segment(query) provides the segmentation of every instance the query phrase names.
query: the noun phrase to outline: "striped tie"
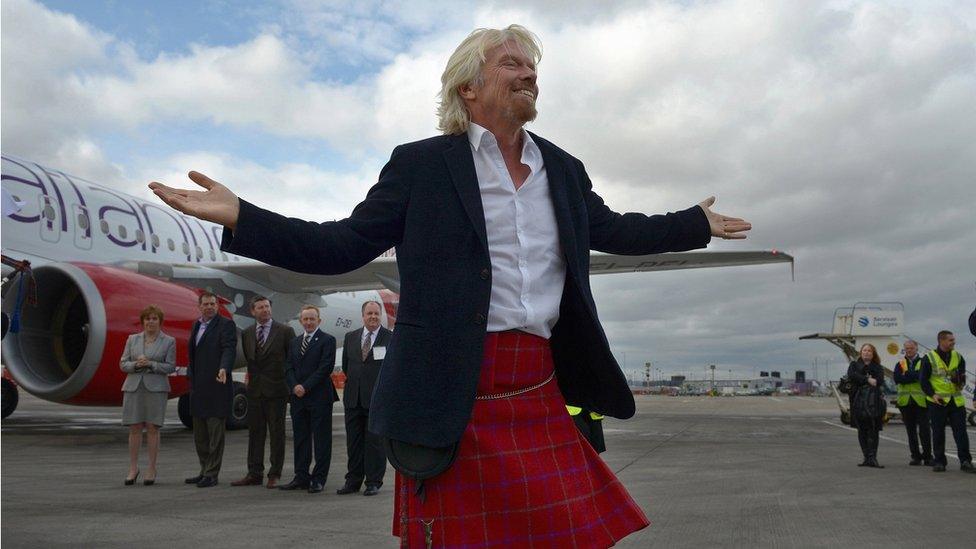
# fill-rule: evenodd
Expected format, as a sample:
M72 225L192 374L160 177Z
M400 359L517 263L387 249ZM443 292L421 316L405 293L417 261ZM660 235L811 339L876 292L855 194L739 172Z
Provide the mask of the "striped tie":
M365 337L363 341L362 348L362 360L365 362L370 352L371 348L371 332L365 332Z
M308 347L308 346L310 339L310 335L306 334L303 340L301 347L301 354L304 355Z
M264 345L266 341L265 326L263 325L259 325L258 328L257 341L259 349L263 349Z

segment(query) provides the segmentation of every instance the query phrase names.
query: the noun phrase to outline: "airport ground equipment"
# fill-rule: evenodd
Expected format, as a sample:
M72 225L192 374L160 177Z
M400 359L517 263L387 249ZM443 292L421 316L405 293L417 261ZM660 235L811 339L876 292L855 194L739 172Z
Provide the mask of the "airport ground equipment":
M835 308L831 331L801 336L799 340L825 340L839 348L843 353L848 363L859 358L859 348L868 342L877 349L885 375L884 385L888 408L888 417L901 417L896 405L897 400L893 379L893 371L886 365L900 361L902 344L907 338L917 341L922 353L932 350L915 338L909 337L904 331L904 305L899 302L859 302L850 307ZM850 408L837 390L836 385L832 381L831 386L841 412L841 420L847 425L850 421ZM972 403L973 391L966 389L970 394L970 404L967 408L969 424L976 426L976 408Z

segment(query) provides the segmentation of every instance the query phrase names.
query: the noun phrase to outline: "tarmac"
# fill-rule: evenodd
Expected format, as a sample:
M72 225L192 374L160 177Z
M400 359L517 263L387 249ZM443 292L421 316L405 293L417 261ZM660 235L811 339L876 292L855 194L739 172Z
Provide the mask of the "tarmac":
M925 467L910 467L903 425L893 422L884 429L878 456L885 470L859 468L860 456L855 432L840 423L834 399L806 397L686 397L638 396L636 416L628 421L605 419L607 452L602 455L652 521L650 527L626 537L617 548L677 547L961 547L975 544L976 474L960 473L958 460L950 456L948 472L938 474ZM318 495L228 485L245 473L247 430L228 433L219 487L204 489L183 485L183 478L197 473L192 434L179 424L173 399L164 428L156 486L125 486L127 430L120 426L120 408L74 408L38 400L21 391L20 407L3 423L0 438L0 493L2 500L0 539L4 547L306 547L310 544L331 548L396 547L399 541L391 535L394 474L390 468L379 496L336 495L345 474L345 441L341 406L333 408L333 463L324 493ZM293 471L290 426L284 477L289 480ZM970 440L976 443L976 429L969 427ZM948 452L956 452L949 435Z

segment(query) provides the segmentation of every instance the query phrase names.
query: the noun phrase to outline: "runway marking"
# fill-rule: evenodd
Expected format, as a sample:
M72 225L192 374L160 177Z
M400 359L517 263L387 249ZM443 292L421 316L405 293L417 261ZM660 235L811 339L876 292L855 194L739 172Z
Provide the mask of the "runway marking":
M844 429L846 430L857 431L857 429L844 425L825 420L822 420L823 423ZM899 443L907 447L909 442L898 439L893 438L883 435L879 434L879 438L894 442ZM946 451L946 455L958 461L959 459L957 455L950 452Z
M638 461L646 457L660 447L692 428L698 425L701 421L697 421L680 430L652 447L646 452L631 461L613 473L616 475L620 475L620 473Z
M778 399L779 398L773 397L771 395L770 399L776 402L782 402L782 400Z

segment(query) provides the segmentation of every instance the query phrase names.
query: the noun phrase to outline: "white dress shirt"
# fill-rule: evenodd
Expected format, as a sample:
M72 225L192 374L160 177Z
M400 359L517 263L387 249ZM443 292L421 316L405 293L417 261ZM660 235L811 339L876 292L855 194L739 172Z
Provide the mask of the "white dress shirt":
M468 130L485 216L488 246L492 270L492 282L487 327L489 332L517 329L549 339L559 315L559 307L565 281L566 265L559 239L546 170L539 148L524 129L521 162L530 168L531 172L523 185L517 190L506 166L494 135L483 127L471 122Z

